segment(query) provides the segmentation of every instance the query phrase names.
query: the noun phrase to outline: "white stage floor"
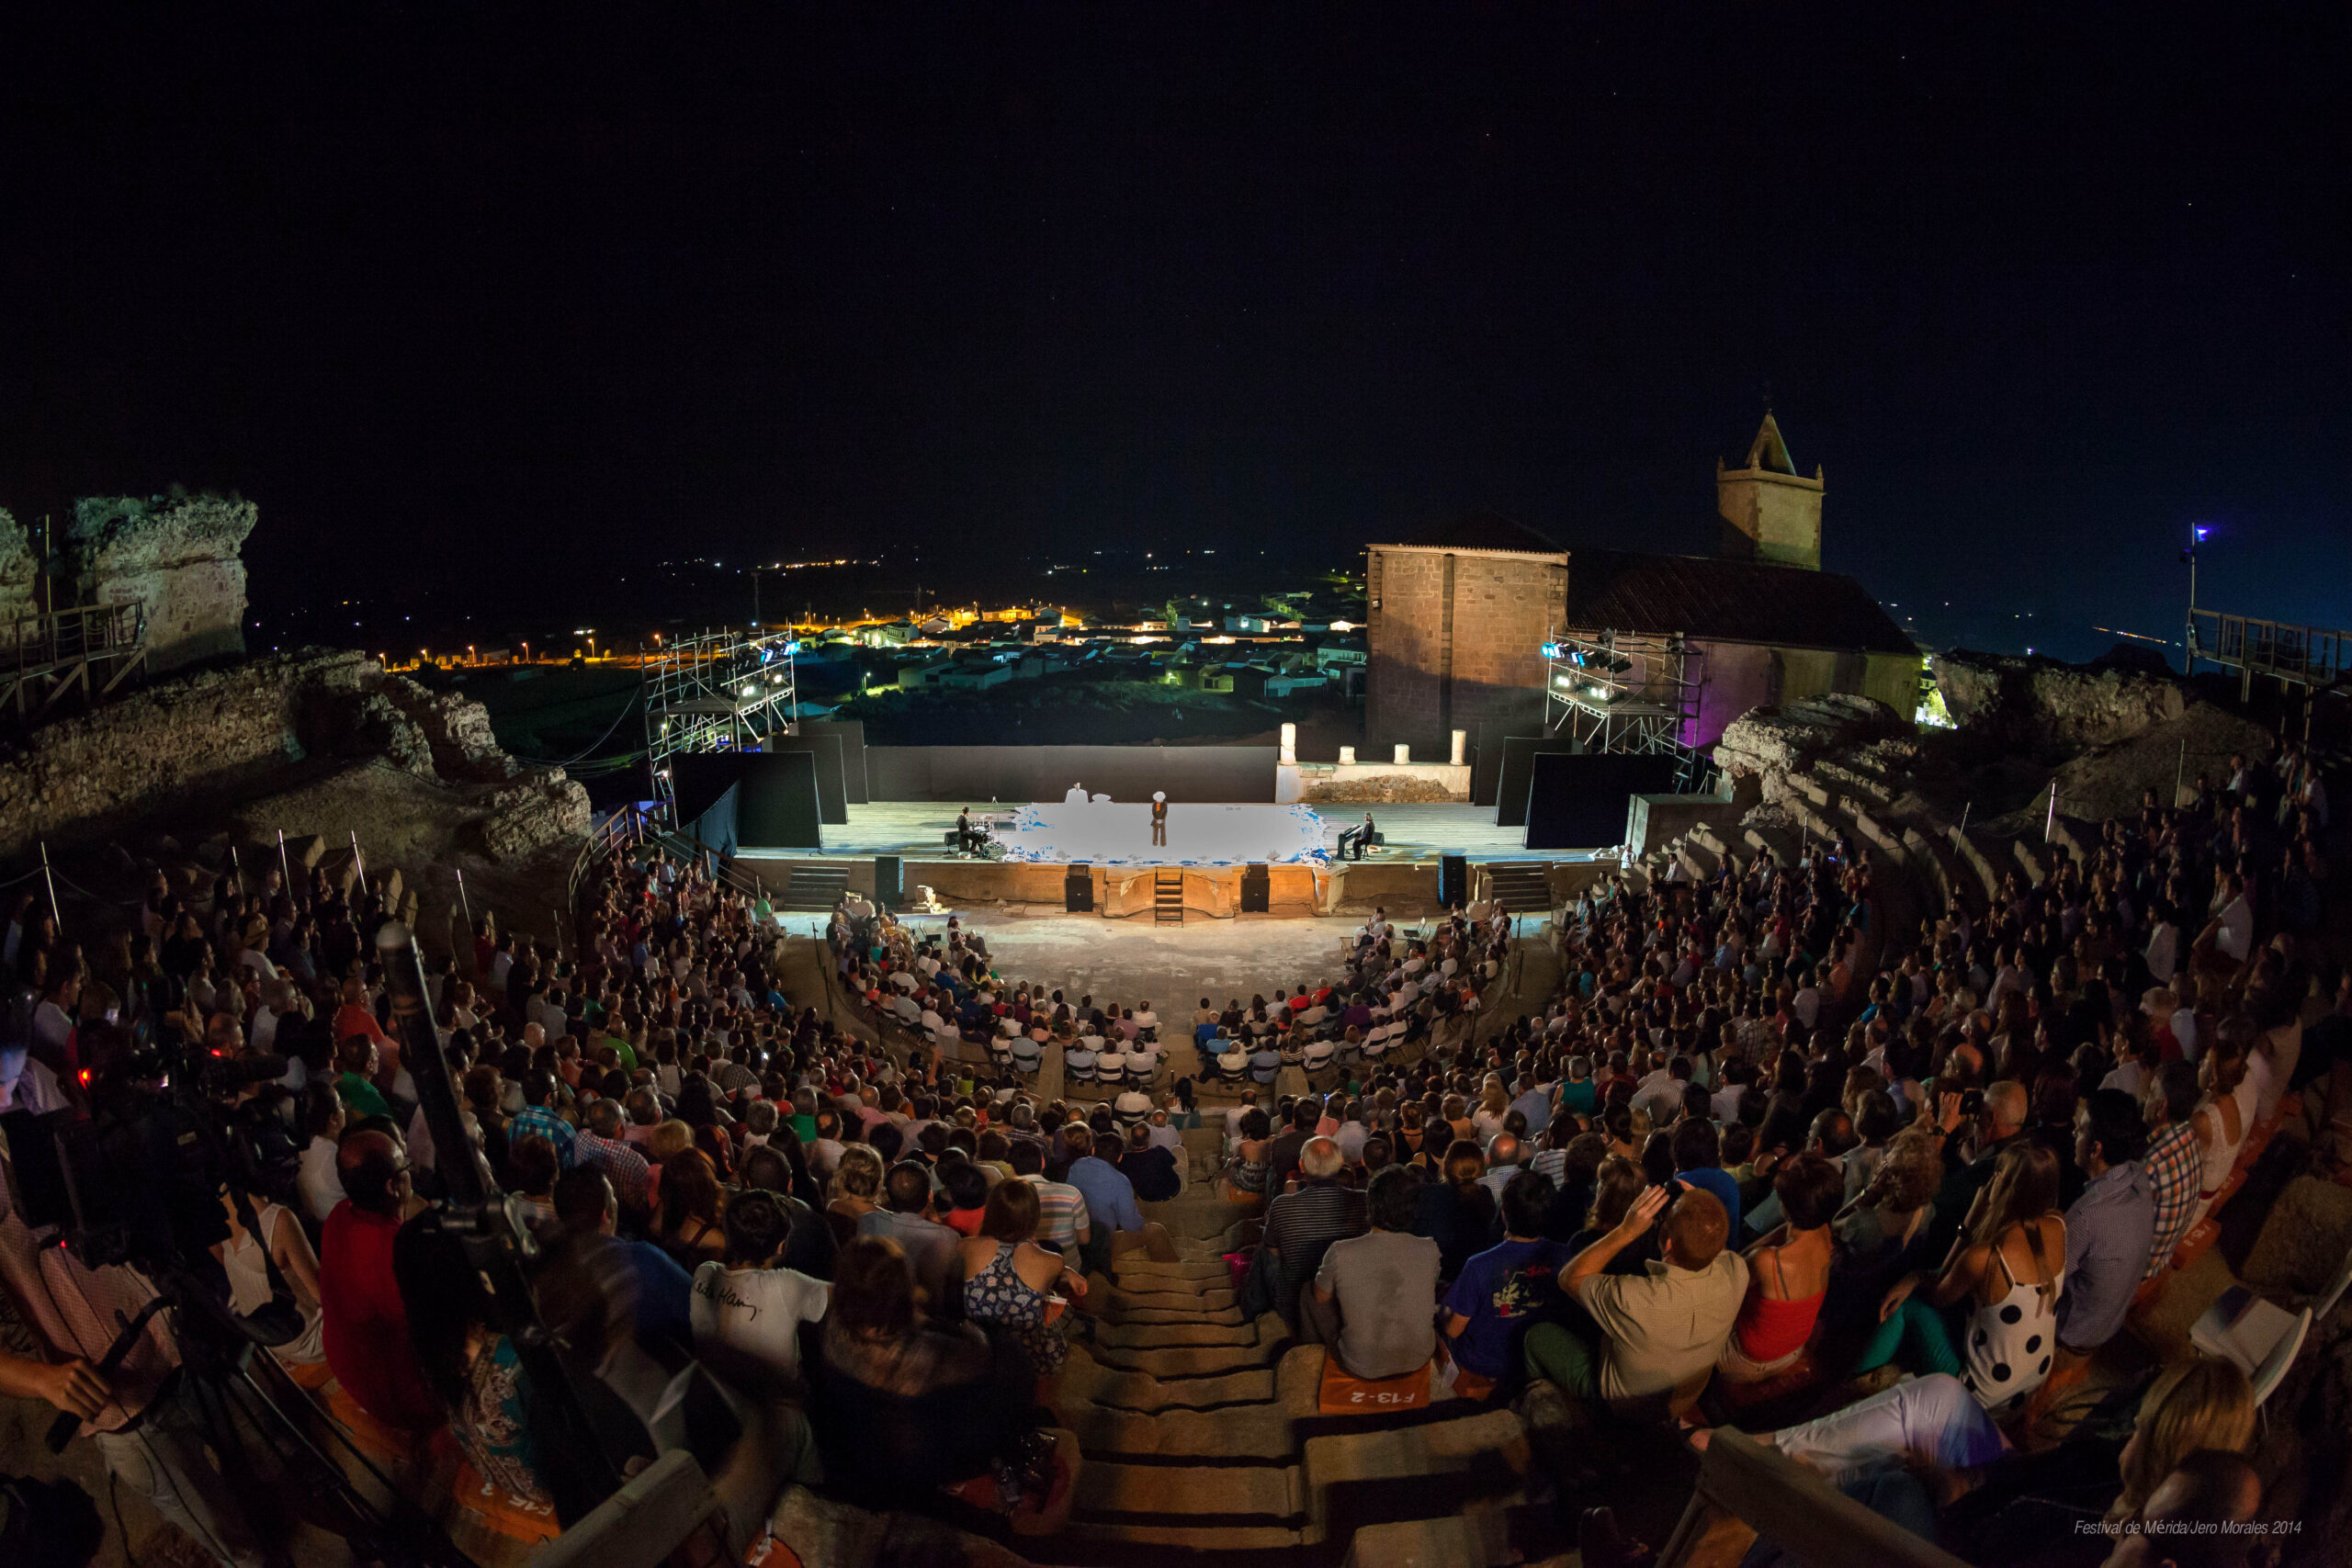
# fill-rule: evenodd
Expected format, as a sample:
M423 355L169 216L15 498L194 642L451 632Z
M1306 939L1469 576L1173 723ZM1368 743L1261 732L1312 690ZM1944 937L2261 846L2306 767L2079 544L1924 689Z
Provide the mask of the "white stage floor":
M1018 807L1010 827L995 834L1006 861L1028 863L1084 862L1114 865L1227 866L1254 863L1326 864L1330 857L1322 819L1306 806L1258 804L1169 804L1165 845L1154 844L1149 803L1039 803Z

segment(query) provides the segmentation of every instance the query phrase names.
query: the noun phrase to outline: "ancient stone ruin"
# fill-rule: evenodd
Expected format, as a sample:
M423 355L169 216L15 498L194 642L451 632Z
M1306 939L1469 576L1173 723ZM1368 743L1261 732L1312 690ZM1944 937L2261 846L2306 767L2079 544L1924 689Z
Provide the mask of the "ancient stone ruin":
M199 660L243 654L247 577L239 550L257 521L255 505L243 500L176 493L167 496L85 498L51 538L51 592L45 607L37 586L42 562L39 525L27 525L0 511L0 627L48 608L138 603L145 607L149 670L170 671Z

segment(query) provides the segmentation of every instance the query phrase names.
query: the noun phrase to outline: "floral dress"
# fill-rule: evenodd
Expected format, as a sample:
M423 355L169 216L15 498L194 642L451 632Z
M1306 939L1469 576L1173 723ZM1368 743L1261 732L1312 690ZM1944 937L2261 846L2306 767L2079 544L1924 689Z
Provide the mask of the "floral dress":
M481 1478L483 1492L511 1508L552 1518L551 1500L538 1475L538 1455L525 1417L524 1375L511 1341L504 1336L478 1331L470 1351L465 1401L452 1423L453 1433L468 1459Z
M1048 1297L1022 1279L1012 1265L1018 1247L1000 1241L998 1251L983 1269L965 1282L964 1301L967 1318L991 1330L1009 1334L1020 1346L1038 1377L1051 1376L1060 1371L1068 1348L1057 1328L1047 1321Z

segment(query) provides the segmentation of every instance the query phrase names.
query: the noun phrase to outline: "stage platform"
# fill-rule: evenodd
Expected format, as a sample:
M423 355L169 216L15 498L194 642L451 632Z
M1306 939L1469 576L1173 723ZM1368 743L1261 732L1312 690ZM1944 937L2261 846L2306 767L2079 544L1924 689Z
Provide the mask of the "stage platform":
M1529 852L1520 846L1521 829L1496 828L1490 808L1462 805L1403 805L1372 808L1385 842L1361 861L1267 861L1268 908L1244 910L1246 860L1183 861L1177 823L1181 811L1215 812L1220 807L1170 806L1170 844L1163 851L1150 847L1147 807L1114 807L1136 812L1137 859L1118 862L1098 853L1091 863L1088 912L1070 918L1151 922L1161 918L1161 889L1179 883L1185 919L1284 919L1367 912L1377 904L1399 919L1422 918L1438 911L1440 856L1460 852L1472 863L1474 890L1487 880L1483 868L1508 862L1543 865L1555 901L1615 869L1615 857L1593 852ZM957 855L951 843L956 807L938 803L878 803L849 807L849 824L825 826L822 851L743 847L736 862L792 908L830 908L843 887L870 896L876 891L876 856L898 856L906 897L928 886L948 908L991 906L1029 916L1064 914L1069 860L1010 861ZM1362 807L1327 808L1322 825L1327 840L1364 814ZM975 800L974 814L1006 814L1013 808ZM1291 807L1262 805L1239 807L1249 813L1288 813Z
M1496 827L1493 807L1450 804L1401 804L1369 807L1386 842L1368 853L1363 864L1436 864L1442 853L1461 853L1478 863L1525 861L1557 864L1596 860L1590 852L1528 851L1521 846L1523 829ZM824 826L822 850L772 850L745 846L746 857L801 860L834 857L866 858L884 853L927 861L954 858L947 838L956 826L957 804L929 802L878 802L848 807L849 824ZM1149 850L1148 824L1138 836L1146 850L1134 863L1180 864L1182 847L1174 843L1176 813L1215 808L1171 805L1171 845L1156 855ZM1340 828L1362 820L1366 807L1328 804L1314 807L1331 837ZM1014 811L1017 807L973 801L974 817ZM1268 805L1249 809L1274 812L1291 808ZM1146 810L1121 803L1118 809Z

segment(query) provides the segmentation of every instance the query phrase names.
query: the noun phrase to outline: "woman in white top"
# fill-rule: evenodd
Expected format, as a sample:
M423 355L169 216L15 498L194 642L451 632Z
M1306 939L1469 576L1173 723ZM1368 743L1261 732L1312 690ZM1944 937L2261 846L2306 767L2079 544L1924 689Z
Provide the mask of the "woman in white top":
M2193 1114L2191 1126L2201 1156L2200 1195L2191 1215L2190 1225L2202 1218L2234 1167L2250 1122L2251 1087L2246 1077L2246 1061L2254 1030L2253 1021L2241 1013L2223 1020L2200 1066L2200 1076L2207 1098Z
M2050 1371L2056 1347L2056 1304L2063 1292L2066 1256L2065 1224L2058 1209L2059 1179L2056 1156L2040 1145L2019 1143L2002 1152L1991 1180L1979 1195L1942 1269L1933 1276L1916 1272L1894 1283L1882 1303L1882 1324L1855 1364L1860 1372L1897 1361L1914 1372L1958 1374L1989 1410L2004 1407L2040 1386Z
M289 1342L268 1348L280 1364L290 1369L324 1361L316 1257L300 1224L287 1209L263 1201L254 1205L256 1226L291 1293L302 1325L301 1331ZM269 1303L275 1295L263 1253L264 1242L245 1227L225 1182L219 1190L231 1235L211 1248L230 1280L232 1310L241 1314L251 1314Z

